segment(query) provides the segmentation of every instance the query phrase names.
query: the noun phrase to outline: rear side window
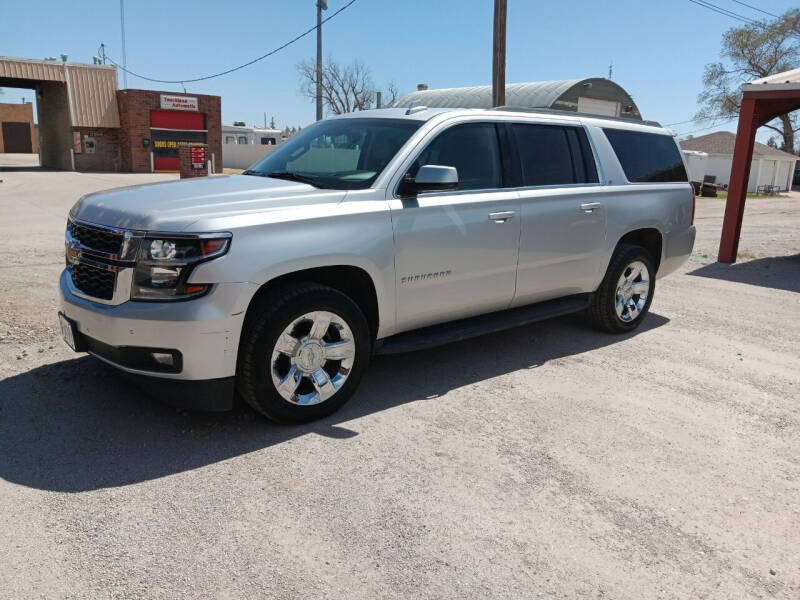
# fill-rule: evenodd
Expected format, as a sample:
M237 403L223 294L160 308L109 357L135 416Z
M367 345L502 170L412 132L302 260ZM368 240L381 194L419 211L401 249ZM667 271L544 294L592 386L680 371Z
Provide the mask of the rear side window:
M629 181L634 182L687 182L688 178L680 152L672 136L634 131L605 128L604 132L616 154Z
M521 166L523 186L531 186L594 183L598 182L594 159L586 135L582 128L549 125L523 124L516 123L510 126L518 150Z

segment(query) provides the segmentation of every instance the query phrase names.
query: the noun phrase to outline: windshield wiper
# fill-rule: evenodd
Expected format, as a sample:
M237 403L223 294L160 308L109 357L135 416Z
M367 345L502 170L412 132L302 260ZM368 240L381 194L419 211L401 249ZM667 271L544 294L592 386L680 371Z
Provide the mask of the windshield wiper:
M257 173L259 175L273 178L299 182L308 184L314 187L321 187L317 184L315 179L310 177L291 172L272 172L268 173ZM253 174L256 174L254 171Z

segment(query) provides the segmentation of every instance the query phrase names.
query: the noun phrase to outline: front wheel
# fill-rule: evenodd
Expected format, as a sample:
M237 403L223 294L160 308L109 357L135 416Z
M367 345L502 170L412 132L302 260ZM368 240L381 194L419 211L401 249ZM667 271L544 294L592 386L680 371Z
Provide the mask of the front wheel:
M619 333L630 331L638 327L649 310L655 289L655 269L651 255L645 248L636 245L620 244L614 252L604 279L594 296L587 315L592 323L604 331Z
M246 323L240 348L238 387L243 398L254 408L271 419L282 422L308 422L331 414L343 405L355 391L368 363L371 345L369 330L365 317L357 305L347 296L332 288L316 284L301 284L268 294L260 299Z

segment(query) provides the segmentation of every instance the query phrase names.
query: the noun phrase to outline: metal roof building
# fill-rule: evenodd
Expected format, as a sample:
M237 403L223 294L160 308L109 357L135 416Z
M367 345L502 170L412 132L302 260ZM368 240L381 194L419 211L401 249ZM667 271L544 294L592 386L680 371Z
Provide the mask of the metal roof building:
M576 79L506 84L506 105L527 108L545 108L572 111L607 116L631 118L641 120L641 115L633 99L626 90L611 80L603 78ZM419 85L418 90L402 97L392 105L396 107L409 107L413 105L423 105L429 107L467 108L492 108L492 89L490 85L458 88L449 88L428 90L426 85Z
M67 62L65 56L63 61L0 57L0 87L27 88L35 90L36 97L40 140L39 147L41 166L64 169L76 168L72 152L74 141L73 132L82 128L101 129L119 129L120 123L116 99L117 77L116 67Z

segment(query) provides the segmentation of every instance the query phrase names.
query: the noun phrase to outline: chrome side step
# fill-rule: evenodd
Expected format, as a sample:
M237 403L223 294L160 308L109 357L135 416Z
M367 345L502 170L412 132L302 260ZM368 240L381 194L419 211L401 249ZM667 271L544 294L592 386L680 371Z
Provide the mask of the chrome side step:
M587 308L591 302L592 294L579 294L525 306L431 326L416 330L402 333L375 342L374 354L394 354L414 351L455 342L560 316L581 311Z

